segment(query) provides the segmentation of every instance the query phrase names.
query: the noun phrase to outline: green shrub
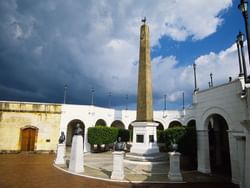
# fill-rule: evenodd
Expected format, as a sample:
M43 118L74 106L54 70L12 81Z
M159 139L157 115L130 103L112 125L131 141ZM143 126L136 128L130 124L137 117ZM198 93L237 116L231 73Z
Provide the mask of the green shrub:
M121 141L124 142L128 142L130 137L130 134L129 130L123 129L118 129L118 137L121 137Z
M160 143L165 143L164 131L162 130L157 130L157 142Z
M99 145L104 144L108 144L113 143L117 140L118 134L118 129L116 128L108 127L98 126L96 127L92 127L88 128L88 142L93 145L93 144L97 144Z
M197 152L197 146L196 129L193 127L186 127L186 131L182 138L179 141L179 151L184 155L188 155L188 156L196 158Z
M186 131L185 127L175 127L168 129L164 130L165 140L166 148L169 150L171 150L171 144L173 143L177 143L179 146L179 142L180 140L184 135Z

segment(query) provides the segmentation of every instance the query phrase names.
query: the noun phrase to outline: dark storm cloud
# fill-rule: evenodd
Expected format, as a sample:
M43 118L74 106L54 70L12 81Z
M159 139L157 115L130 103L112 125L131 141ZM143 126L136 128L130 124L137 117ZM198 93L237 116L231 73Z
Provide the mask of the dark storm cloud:
M158 39L165 35L182 40L189 36L197 38L202 38L214 32L219 22L214 15L222 9L229 6L230 2L214 1L210 9L214 10L199 12L200 18L195 25L200 20L204 23L210 23L209 27L193 27L193 23L186 19L193 12L190 7L203 10L199 7L207 7L205 2L198 4L185 2L178 4L174 1L160 1L156 4L152 1L108 1L70 0L44 0L40 1L28 0L1 0L0 5L0 100L15 100L49 102L63 102L64 85L68 84L67 99L68 103L90 104L91 94L91 87L95 88L95 105L108 106L108 93L112 91L112 106L124 106L126 93L130 96L131 106L135 106L137 82L137 70L140 20L142 16L148 15L151 32L151 46L158 45ZM165 87L172 84L174 80L165 73L169 72L174 76L182 72L165 63L161 69L153 69L154 85L156 96L162 96L162 92L166 90L170 93L178 93L183 85L176 80L172 87ZM175 13L184 6L186 11L181 17ZM171 20L171 28L166 28L165 20ZM160 65L156 58L155 63L152 67ZM173 97L173 102L179 97ZM185 89L191 85L186 84Z

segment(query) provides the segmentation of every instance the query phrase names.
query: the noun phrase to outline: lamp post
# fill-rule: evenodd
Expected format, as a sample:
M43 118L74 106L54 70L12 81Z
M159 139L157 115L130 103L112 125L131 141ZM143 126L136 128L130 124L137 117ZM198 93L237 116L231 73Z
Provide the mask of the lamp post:
M68 87L66 83L64 86L64 104L66 104L66 100L67 88Z
M194 92L198 91L197 84L196 71L196 65L194 62L193 66L194 74L194 85L195 87Z
M109 99L109 105L108 103L110 109L111 107L111 96L112 96L111 92L108 93Z
M183 111L185 108L185 99L184 92L182 93L182 97L183 101L182 99L183 105Z
M126 110L128 110L128 93L126 96Z
M214 74L210 73L210 84L212 88L213 86L213 75Z
M239 64L239 68L240 74L239 72L239 77L244 76L244 73L242 69L242 56L240 46L240 42L241 38L240 40L241 36L241 32L240 31L238 35L237 36L236 41L238 56Z
M241 59L242 61L243 69L245 84L247 81L247 74L246 65L244 51L243 47L244 35L242 32L239 32L238 36L237 34L237 40L239 44L240 48Z
M166 112L166 96L168 95L164 94L164 109Z
M244 19L245 25L246 35L247 41L248 49L249 65L250 63L250 44L249 33L248 18L248 1L244 0L241 0L239 5L238 6L238 7L242 13Z
M94 93L95 91L93 87L91 89L91 105L94 105Z

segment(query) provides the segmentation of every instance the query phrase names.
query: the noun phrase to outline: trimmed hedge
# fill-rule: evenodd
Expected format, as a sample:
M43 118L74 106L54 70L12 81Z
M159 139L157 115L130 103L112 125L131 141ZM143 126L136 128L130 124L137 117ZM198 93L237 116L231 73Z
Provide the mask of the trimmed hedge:
M160 143L165 143L165 141L164 130L157 130L157 142Z
M93 145L94 144L99 144L99 145L103 144L107 144L114 143L117 139L118 135L118 131L120 131L116 128L110 127L96 126L98 127L92 127L88 128L88 142Z
M128 142L130 137L130 134L129 130L123 129L118 129L118 137L121 137L121 141L124 142Z
M169 129L164 130L164 137L167 150L167 151L171 151L171 143L173 143L175 138L175 143L179 144L178 145L178 149L177 150L183 154L192 158L196 158L197 152L197 146L196 129L193 127L188 127L184 126L186 127L177 127Z
M166 146L168 150L171 150L171 144L174 143L178 144L179 147L179 142L180 140L184 135L186 131L185 127L174 127L169 129L164 130L165 142Z

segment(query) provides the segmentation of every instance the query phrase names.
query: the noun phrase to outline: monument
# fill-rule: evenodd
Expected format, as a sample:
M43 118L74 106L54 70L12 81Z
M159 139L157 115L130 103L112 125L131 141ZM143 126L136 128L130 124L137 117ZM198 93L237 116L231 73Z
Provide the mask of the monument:
M157 129L158 123L153 121L152 96L152 89L151 66L150 48L149 35L149 28L146 22L146 17L142 21L143 23L140 29L140 40L139 63L138 85L137 98L137 112L136 121L132 123L133 129L133 143L130 152L135 154L148 155L159 153L159 149L157 143Z
M83 130L81 129L80 124L77 124L77 127L74 133L71 150L70 159L69 167L69 171L77 173L83 173L84 171L84 163L83 146L83 141L82 132Z

